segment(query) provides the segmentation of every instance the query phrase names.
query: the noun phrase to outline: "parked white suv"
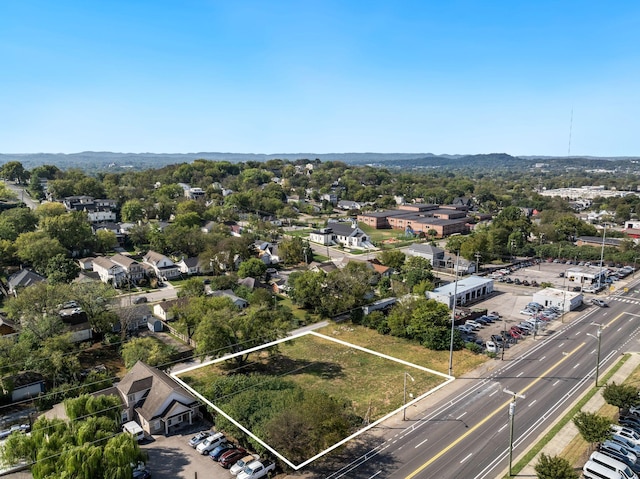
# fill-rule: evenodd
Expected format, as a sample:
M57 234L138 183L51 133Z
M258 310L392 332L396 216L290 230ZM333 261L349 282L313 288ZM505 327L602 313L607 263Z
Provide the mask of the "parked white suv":
M200 454L205 455L212 451L214 449L221 444L227 442L227 440L223 433L218 432L209 437L199 444L197 445L196 449Z

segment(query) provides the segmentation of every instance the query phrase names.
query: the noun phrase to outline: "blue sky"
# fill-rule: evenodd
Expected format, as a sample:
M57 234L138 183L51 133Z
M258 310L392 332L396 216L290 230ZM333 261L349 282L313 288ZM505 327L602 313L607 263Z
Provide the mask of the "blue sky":
M505 152L515 155L567 155L571 114L573 109L571 154L603 156L640 155L639 138L640 1L569 0L483 1L227 0L125 0L94 1L6 0L0 2L0 153L106 151L129 152L189 152L208 151L262 153L402 152L471 153Z

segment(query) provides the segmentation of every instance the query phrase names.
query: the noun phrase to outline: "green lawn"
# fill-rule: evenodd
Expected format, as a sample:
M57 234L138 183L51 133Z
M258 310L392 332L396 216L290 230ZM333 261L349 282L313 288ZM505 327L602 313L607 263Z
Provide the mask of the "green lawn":
M280 344L277 355L271 355L265 350L252 354L247 363L262 374L283 376L305 388L325 391L334 397L349 401L355 413L363 417L369 412L369 419L373 421L400 407L403 403L404 383L404 373L408 372L416 381L408 384L407 392L416 397L445 381L442 377L324 339L310 335ZM332 324L318 331L325 335L425 367L444 372L448 370L448 352L435 352L401 339L381 335L369 329L348 324ZM486 356L475 355L466 351L455 351L454 356L454 369L457 375L461 375L487 360ZM206 383L212 375L228 374L223 364L219 363L189 372L183 379L197 387L198 383Z

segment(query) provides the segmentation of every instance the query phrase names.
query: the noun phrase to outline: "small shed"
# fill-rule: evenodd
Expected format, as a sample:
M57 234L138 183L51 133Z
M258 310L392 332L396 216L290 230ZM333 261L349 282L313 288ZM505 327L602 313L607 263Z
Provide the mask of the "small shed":
M574 310L581 306L583 302L583 294L554 288L545 288L533 294L533 300L545 307L554 306L560 308L562 311L567 312Z
M147 322L148 329L153 332L162 332L164 327L162 321L156 318L149 318Z

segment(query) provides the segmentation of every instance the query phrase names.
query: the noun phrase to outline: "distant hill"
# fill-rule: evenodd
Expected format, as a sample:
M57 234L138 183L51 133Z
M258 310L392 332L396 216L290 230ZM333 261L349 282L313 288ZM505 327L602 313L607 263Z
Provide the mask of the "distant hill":
M210 152L184 153L130 153L96 152L89 151L70 154L38 153L0 154L0 165L10 161L20 161L27 170L42 164L53 164L62 169L77 168L90 172L110 170L119 171L130 169L141 170L161 167L172 164L189 163L197 159L236 162L256 161L263 162L271 159L336 161L354 165L370 165L389 168L412 169L424 169L437 168L457 170L480 169L529 169L537 162L547 163L551 168L582 167L611 167L611 161L637 163L640 159L636 157L613 158L528 156L516 157L503 153L479 154L474 155L454 154L437 155L430 153L333 153L325 154L303 153L261 154Z

